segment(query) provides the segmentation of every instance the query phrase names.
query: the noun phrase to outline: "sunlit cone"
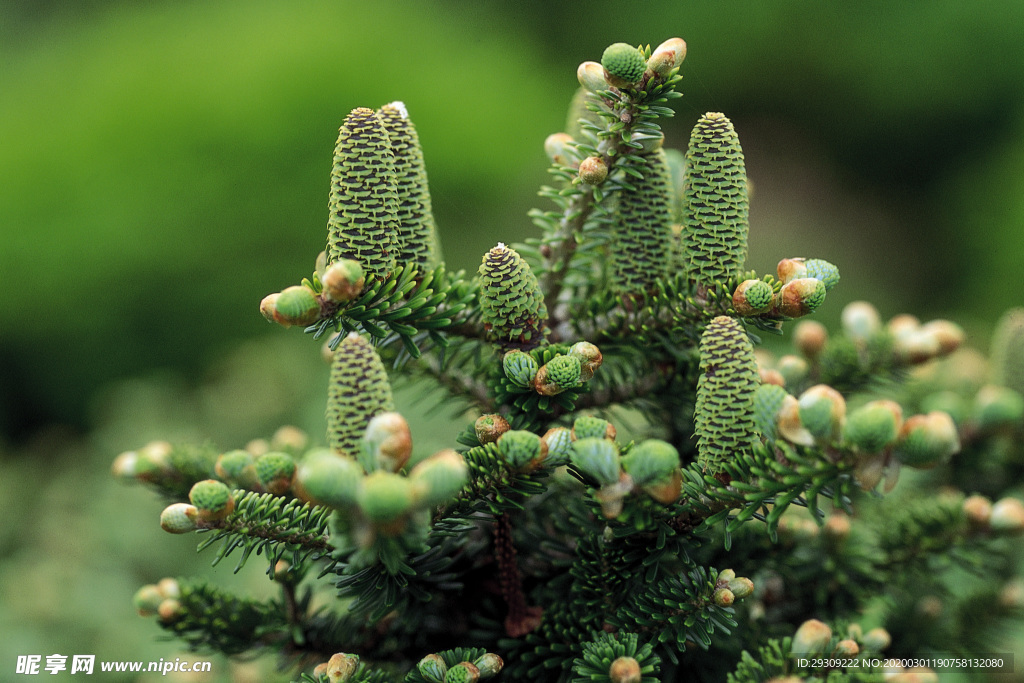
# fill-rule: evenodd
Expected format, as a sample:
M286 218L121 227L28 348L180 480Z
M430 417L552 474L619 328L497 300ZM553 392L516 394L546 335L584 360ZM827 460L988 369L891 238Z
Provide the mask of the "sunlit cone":
M580 385L582 366L579 356L569 354L557 356L540 368L534 379L534 386L538 393L551 396Z
M353 679L359 667L360 657L354 654L337 653L332 656L327 664L326 672L329 683L345 683Z
M390 384L382 361L370 343L356 333L352 333L339 343L333 357L328 391L327 416L329 446L334 450L353 455L361 453L361 441L370 419L379 413L394 410Z

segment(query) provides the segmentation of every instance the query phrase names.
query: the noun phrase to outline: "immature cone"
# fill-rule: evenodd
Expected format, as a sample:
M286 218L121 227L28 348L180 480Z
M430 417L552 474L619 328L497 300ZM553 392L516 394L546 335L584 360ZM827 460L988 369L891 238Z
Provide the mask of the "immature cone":
M356 108L348 115L341 127L335 149L330 190L327 251L329 264L341 259L355 259L363 268L367 279L384 279L395 269L398 246L397 183L394 158L388 133L380 119L370 108Z
M748 187L744 159L738 138L730 120L720 113L707 113L698 122L692 132L687 153L687 181L684 192L685 221L682 241L684 264L691 278L704 285L728 280L740 274L747 256L748 217L749 213Z
M515 470L532 470L539 466L544 460L547 454L547 445L541 438L532 432L521 430L511 430L502 435L497 441L499 452L504 460Z
M778 314L791 318L798 318L813 312L825 301L826 287L822 281L815 278L797 278L784 285L775 300L775 309Z
M499 655L492 653L486 653L475 660L473 664L478 668L481 679L490 678L497 675L502 669L504 665L504 661Z
M539 369L539 365L535 359L529 354L518 350L512 350L505 354L503 361L503 371L507 378L518 386L525 388L531 386L536 375Z
M339 343L333 358L328 392L327 415L329 446L338 452L355 455L361 452L361 440L371 418L379 413L394 410L391 388L382 361L369 342L354 332Z
M216 521L227 517L235 509L234 500L228 487L221 482L212 479L198 482L191 488L189 495L190 502L197 510L199 519L206 521Z
M663 78L669 75L673 69L678 68L685 58L687 50L686 42L680 38L672 38L665 41L652 51L652 55L647 62L647 68L658 76Z
M290 489L296 466L293 458L285 452L268 452L256 458L254 465L258 483L264 491L277 495L281 495Z
M702 470L713 475L719 472L726 459L746 450L752 445L757 434L753 408L754 395L759 385L757 366L752 346L741 323L734 318L719 316L708 325L702 336L700 347L700 375L698 381L694 419L695 433L698 438L698 461Z
M642 671L639 663L634 657L619 657L611 663L608 673L610 683L639 683L642 679Z
M621 471L619 451L614 442L603 438L586 438L577 440L573 444L573 450L570 456L571 462L582 472L594 478L603 486L611 485L619 481Z
M606 80L612 85L620 88L639 82L646 69L646 60L638 49L626 43L616 43L607 47L602 56L601 62Z
M291 286L279 293L274 301L273 308L273 320L285 327L310 325L318 320L320 316L320 305L314 293L304 286Z
M581 383L582 365L578 356L572 355L561 355L554 358L539 369L534 379L534 387L537 392L548 396L552 396L577 386Z
M461 662L448 670L445 677L445 683L476 683L480 678L480 673L478 668L473 663L467 662Z
M356 496L357 503L366 518L375 523L386 523L394 521L406 514L412 507L415 501L413 483L406 477L390 472L380 470L366 476Z
M593 416L581 416L575 420L571 433L573 441L588 438L603 438L614 440L616 435L615 427L606 420Z
M544 334L547 311L536 278L524 260L513 250L500 243L484 256L479 272L481 283L479 298L484 326L490 339L502 345L522 344L532 348L541 342Z
M643 180L629 177L629 182L635 186L635 191L628 188L622 190L619 196L618 219L613 225L610 244L611 288L620 295L642 294L670 273L676 240L672 228L672 200L671 177L664 150L659 150L642 157L643 163L635 167L643 176Z
M809 259L805 261L806 277L814 278L820 280L824 285L829 292L840 281L840 275L837 267L829 262L821 259Z
M365 283L363 268L358 262L350 259L339 259L325 269L321 279L324 288L323 293L325 299L334 303L346 303L353 300L361 294Z
M902 424L902 411L899 405L889 400L878 400L867 403L850 413L843 429L843 438L862 453L878 453L895 442Z
M544 461L546 466L551 467L558 467L568 463L572 450L572 441L571 430L563 427L557 427L548 430L542 438L547 446L548 454Z
M810 388L801 394L798 400L800 422L810 432L817 442L827 444L837 441L841 432L846 413L846 405L844 397L831 386L820 384Z
M1024 396L1024 308L1014 308L1006 312L1000 320L993 335L991 347L991 380L994 384L1009 388Z
M505 418L497 414L488 414L479 416L474 424L474 428L477 439L482 444L492 443L510 429L510 425Z
M420 660L417 666L419 673L430 683L444 683L445 676L447 672L447 666L441 656L436 654L429 654Z
M791 652L795 654L816 654L824 652L832 637L832 631L827 625L816 619L811 619L803 623L797 630L792 639Z
M432 268L440 261L440 254L436 252L436 231L425 165L418 135L404 104L397 101L381 107L377 114L388 133L394 158L394 169L396 178L397 208L396 214L398 227L396 260L399 264L408 263L421 272L425 269Z

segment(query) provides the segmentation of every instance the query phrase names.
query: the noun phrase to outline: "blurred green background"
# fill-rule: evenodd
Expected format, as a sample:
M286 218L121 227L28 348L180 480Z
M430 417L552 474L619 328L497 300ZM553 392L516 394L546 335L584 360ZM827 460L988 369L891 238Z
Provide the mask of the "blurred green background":
M689 46L677 116L666 129L668 146L684 148L693 123L707 110L728 113L742 138L753 188L750 267L769 272L783 256L823 257L839 265L844 279L819 317L833 323L847 300L872 299L886 317L904 311L957 320L982 346L1001 311L1019 302L1024 220L1024 4L1016 0L826 3L809 0L656 2L354 2L10 0L0 6L0 286L0 490L16 510L0 532L0 631L0 679L18 654L75 650L113 659L166 656L169 646L152 643L157 628L132 616L128 598L139 584L192 570L191 540L178 544L155 528L160 502L107 481L114 454L154 438L208 439L231 448L294 421L319 436L325 378L315 342L270 326L258 314L258 300L307 274L324 242L329 171L338 125L351 108L404 100L420 133L448 264L473 271L487 248L537 234L526 215L546 174L543 138L562 128L579 61L597 58L611 41L656 43L678 34Z

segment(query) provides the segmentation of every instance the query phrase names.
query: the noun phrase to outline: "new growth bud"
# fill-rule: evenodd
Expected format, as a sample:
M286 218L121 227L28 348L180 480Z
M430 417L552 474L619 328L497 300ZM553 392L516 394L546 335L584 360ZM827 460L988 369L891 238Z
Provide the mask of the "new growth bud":
M811 619L803 623L797 630L792 639L791 652L795 654L805 654L810 655L823 653L831 640L832 631L826 624L816 619Z
M197 529L198 508L193 505L182 503L176 503L169 506L162 511L160 518L160 522L161 528L170 533L179 534L187 533Z
M505 418L497 414L488 414L480 416L475 422L474 428L477 439L481 444L485 444L494 442L510 429L510 425Z
M198 517L205 521L216 521L227 517L234 509L234 500L228 487L221 482L212 479L198 482L191 488L189 495L190 502L197 508Z
M642 679L642 671L639 663L634 657L623 657L618 658L612 662L609 668L608 675L610 683L640 683Z
M304 286L291 286L280 292L273 302L273 320L285 327L296 326L307 326L317 321L320 316L320 304L313 292ZM268 301L265 297L264 302Z
M685 58L687 49L685 41L680 38L670 38L655 48L647 62L647 68L656 75L663 78L669 75L673 69L679 68Z
M364 475L363 468L351 458L329 450L323 449L309 452L297 467L295 478L296 493L302 500L336 508L344 508L354 504Z
M604 182L608 176L608 166L602 157L598 156L590 156L581 162L579 168L579 176L580 180L588 185L598 185Z
M574 441L573 446L573 451L570 457L572 464L582 472L596 480L600 485L605 486L613 484L619 481L621 471L619 450L613 441L603 438L588 437Z
M767 311L771 305L774 292L770 284L762 280L745 280L739 284L732 297L734 307L737 313L742 316L756 315Z
M605 77L604 69L601 64L591 61L587 61L580 64L577 70L578 81L583 88L594 93L609 89L609 84Z
M499 452L504 460L515 470L528 471L535 469L542 464L547 454L547 445L541 438L534 433L522 430L511 430L502 435L497 441Z
M323 295L329 302L342 304L353 300L361 294L365 283L365 279L363 269L359 262L349 259L339 259L328 267L320 278L324 288Z
M604 69L604 76L608 83L619 88L624 88L639 82L646 68L646 60L638 49L626 43L614 43L606 48L601 59L601 64Z
M415 486L414 493L418 506L434 507L447 502L458 494L469 480L469 468L462 455L451 449L445 449L419 462L409 473L409 478Z
M363 437L359 460L365 470L370 472L382 469L393 472L399 472L408 461L412 452L412 439L408 423L402 415L396 412L388 411L377 415L370 419Z

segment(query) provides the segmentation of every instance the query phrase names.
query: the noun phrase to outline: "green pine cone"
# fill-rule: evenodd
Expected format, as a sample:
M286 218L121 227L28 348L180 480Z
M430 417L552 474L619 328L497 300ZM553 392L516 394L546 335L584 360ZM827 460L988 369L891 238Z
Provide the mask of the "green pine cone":
M397 197L396 187L395 162L388 134L381 120L370 108L357 108L350 113L341 127L335 149L330 191L327 252L329 264L341 259L355 260L363 267L367 280L385 278L395 269L398 246Z
M646 69L646 60L638 49L626 43L614 43L606 48L601 59L601 63L609 76L620 82L612 84L620 87L638 82Z
M1019 394L1024 395L1024 308L1015 308L1007 311L1001 318L993 335L990 357L991 361L991 380L994 384L1014 390Z
M513 343L525 344L532 348L540 343L544 335L547 312L536 278L527 264L516 251L500 243L485 255L479 270L481 285L479 297L482 318L490 339L502 345Z
M394 166L396 178L398 239L396 258L399 264L410 263L421 272L436 266L442 260L437 252L436 230L424 161L418 135L403 102L393 102L382 107L377 113L389 135L394 158Z
M756 430L768 439L775 439L777 434L777 424L778 416L788 392L783 387L773 384L761 384L755 391L752 405Z
M386 371L380 358L369 342L356 333L352 333L338 344L333 356L327 406L328 437L330 446L333 450L352 456L361 453L361 441L369 421L377 414L394 409L392 394Z
M758 435L753 402L760 381L752 345L741 323L734 318L720 316L711 321L703 333L700 346L700 374L698 382L694 421L695 433L698 437L698 461L703 471L716 474L725 460L750 447Z
M635 185L636 190L622 189L619 200L618 220L612 228L610 258L612 290L621 295L641 294L668 275L677 249L672 224L673 219L671 173L664 150L658 150L643 157L644 163L635 167L643 176L642 181L629 176L629 182Z
M707 113L698 122L692 132L686 157L688 178L684 191L683 263L691 278L704 285L726 281L741 274L747 256L748 216L749 212L748 189L744 160L738 137L731 122L722 113Z

